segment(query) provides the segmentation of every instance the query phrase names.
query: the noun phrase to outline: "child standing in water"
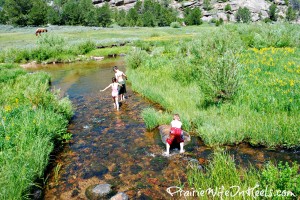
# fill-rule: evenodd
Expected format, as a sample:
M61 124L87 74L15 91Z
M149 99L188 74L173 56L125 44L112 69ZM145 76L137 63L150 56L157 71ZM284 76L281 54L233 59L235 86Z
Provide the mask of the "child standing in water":
M119 88L120 101L121 101L125 100L125 96L124 96L126 92L125 78L127 81L127 76L121 71L119 70L117 66L114 66L113 71L114 69L116 80L117 78L118 83L119 83L123 86Z
M122 85L118 83L116 78L114 76L112 79L112 83L105 88L105 89L99 91L102 92L106 90L110 87L112 88L112 96L114 103L114 109L115 107L118 111L119 109L118 94L118 86L122 87Z
M173 119L173 121L171 123L171 128L169 138L166 139L166 150L165 155L169 155L170 146L173 142L174 140L178 143L180 144L180 153L184 153L185 152L183 146L184 148L184 145L183 132L181 128L182 124L182 123L178 114L174 114Z

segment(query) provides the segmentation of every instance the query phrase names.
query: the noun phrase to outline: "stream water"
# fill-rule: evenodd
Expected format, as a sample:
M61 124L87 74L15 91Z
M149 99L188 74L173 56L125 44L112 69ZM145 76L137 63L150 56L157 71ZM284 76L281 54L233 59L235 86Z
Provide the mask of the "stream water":
M112 184L117 191L126 193L130 199L172 199L170 195L166 192L166 188L172 186L187 185L186 168L188 162L194 159L205 162L213 151L194 136L192 142L186 148L186 154L174 154L170 157L163 157L162 153L165 149L157 130L150 132L146 130L145 125L140 115L141 111L148 106L160 109L159 105L154 104L131 90L129 85L127 85L128 92L126 101L121 102L120 111L114 110L111 97L111 89L100 94L99 90L104 88L111 83L111 79L114 75L112 67L116 65L123 71L125 71L123 60L119 58L98 62L78 63L59 65L51 65L29 70L33 71L46 71L52 75L52 89L60 89L63 96L69 96L75 108L75 114L70 123L68 131L73 134L72 140L64 145L63 149L51 158L52 166L47 176L47 184L45 188L45 199L85 199L85 189L92 184L107 183ZM238 164L246 166L250 163L258 167L270 160L277 162L279 161L300 162L299 151L277 150L268 150L261 148L253 148L246 144L241 144L237 146L228 146L224 147L235 159Z

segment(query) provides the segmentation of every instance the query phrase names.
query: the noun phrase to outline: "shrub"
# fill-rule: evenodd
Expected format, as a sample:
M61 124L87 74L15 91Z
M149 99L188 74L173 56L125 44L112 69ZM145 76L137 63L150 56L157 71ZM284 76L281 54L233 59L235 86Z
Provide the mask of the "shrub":
M250 10L246 7L242 8L241 6L236 13L235 16L235 17L238 23L239 22L246 23L250 22L251 18L251 14Z
M230 4L228 4L226 5L224 10L227 11L231 11L232 10Z
M272 21L277 21L278 16L277 13L277 5L273 3L269 8L269 13L268 11L269 17L269 19Z
M181 26L179 22L172 22L170 25L170 27L175 28L180 28Z
M286 20L288 21L292 21L296 19L297 15L296 11L294 11L294 10L290 5L287 10L286 16Z
M140 49L141 48L134 48L129 54L126 58L126 66L130 68L135 69L139 67L143 62L143 61L148 55L145 51Z
M220 19L216 21L216 26L219 26L223 24L224 22L223 18L220 18Z

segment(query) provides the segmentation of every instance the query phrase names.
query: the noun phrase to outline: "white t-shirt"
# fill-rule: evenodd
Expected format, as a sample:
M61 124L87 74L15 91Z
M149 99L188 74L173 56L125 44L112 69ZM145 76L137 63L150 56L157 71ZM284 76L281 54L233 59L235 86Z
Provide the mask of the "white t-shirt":
M171 126L175 128L181 128L182 124L182 122L177 120L174 120L171 122Z

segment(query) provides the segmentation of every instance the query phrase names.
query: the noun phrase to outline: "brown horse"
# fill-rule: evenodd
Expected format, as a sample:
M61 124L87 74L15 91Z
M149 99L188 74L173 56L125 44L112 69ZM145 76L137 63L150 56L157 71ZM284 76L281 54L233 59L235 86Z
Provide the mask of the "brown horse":
M35 36L41 35L42 32L47 32L49 31L45 28L39 28L37 29L35 34L37 35Z

